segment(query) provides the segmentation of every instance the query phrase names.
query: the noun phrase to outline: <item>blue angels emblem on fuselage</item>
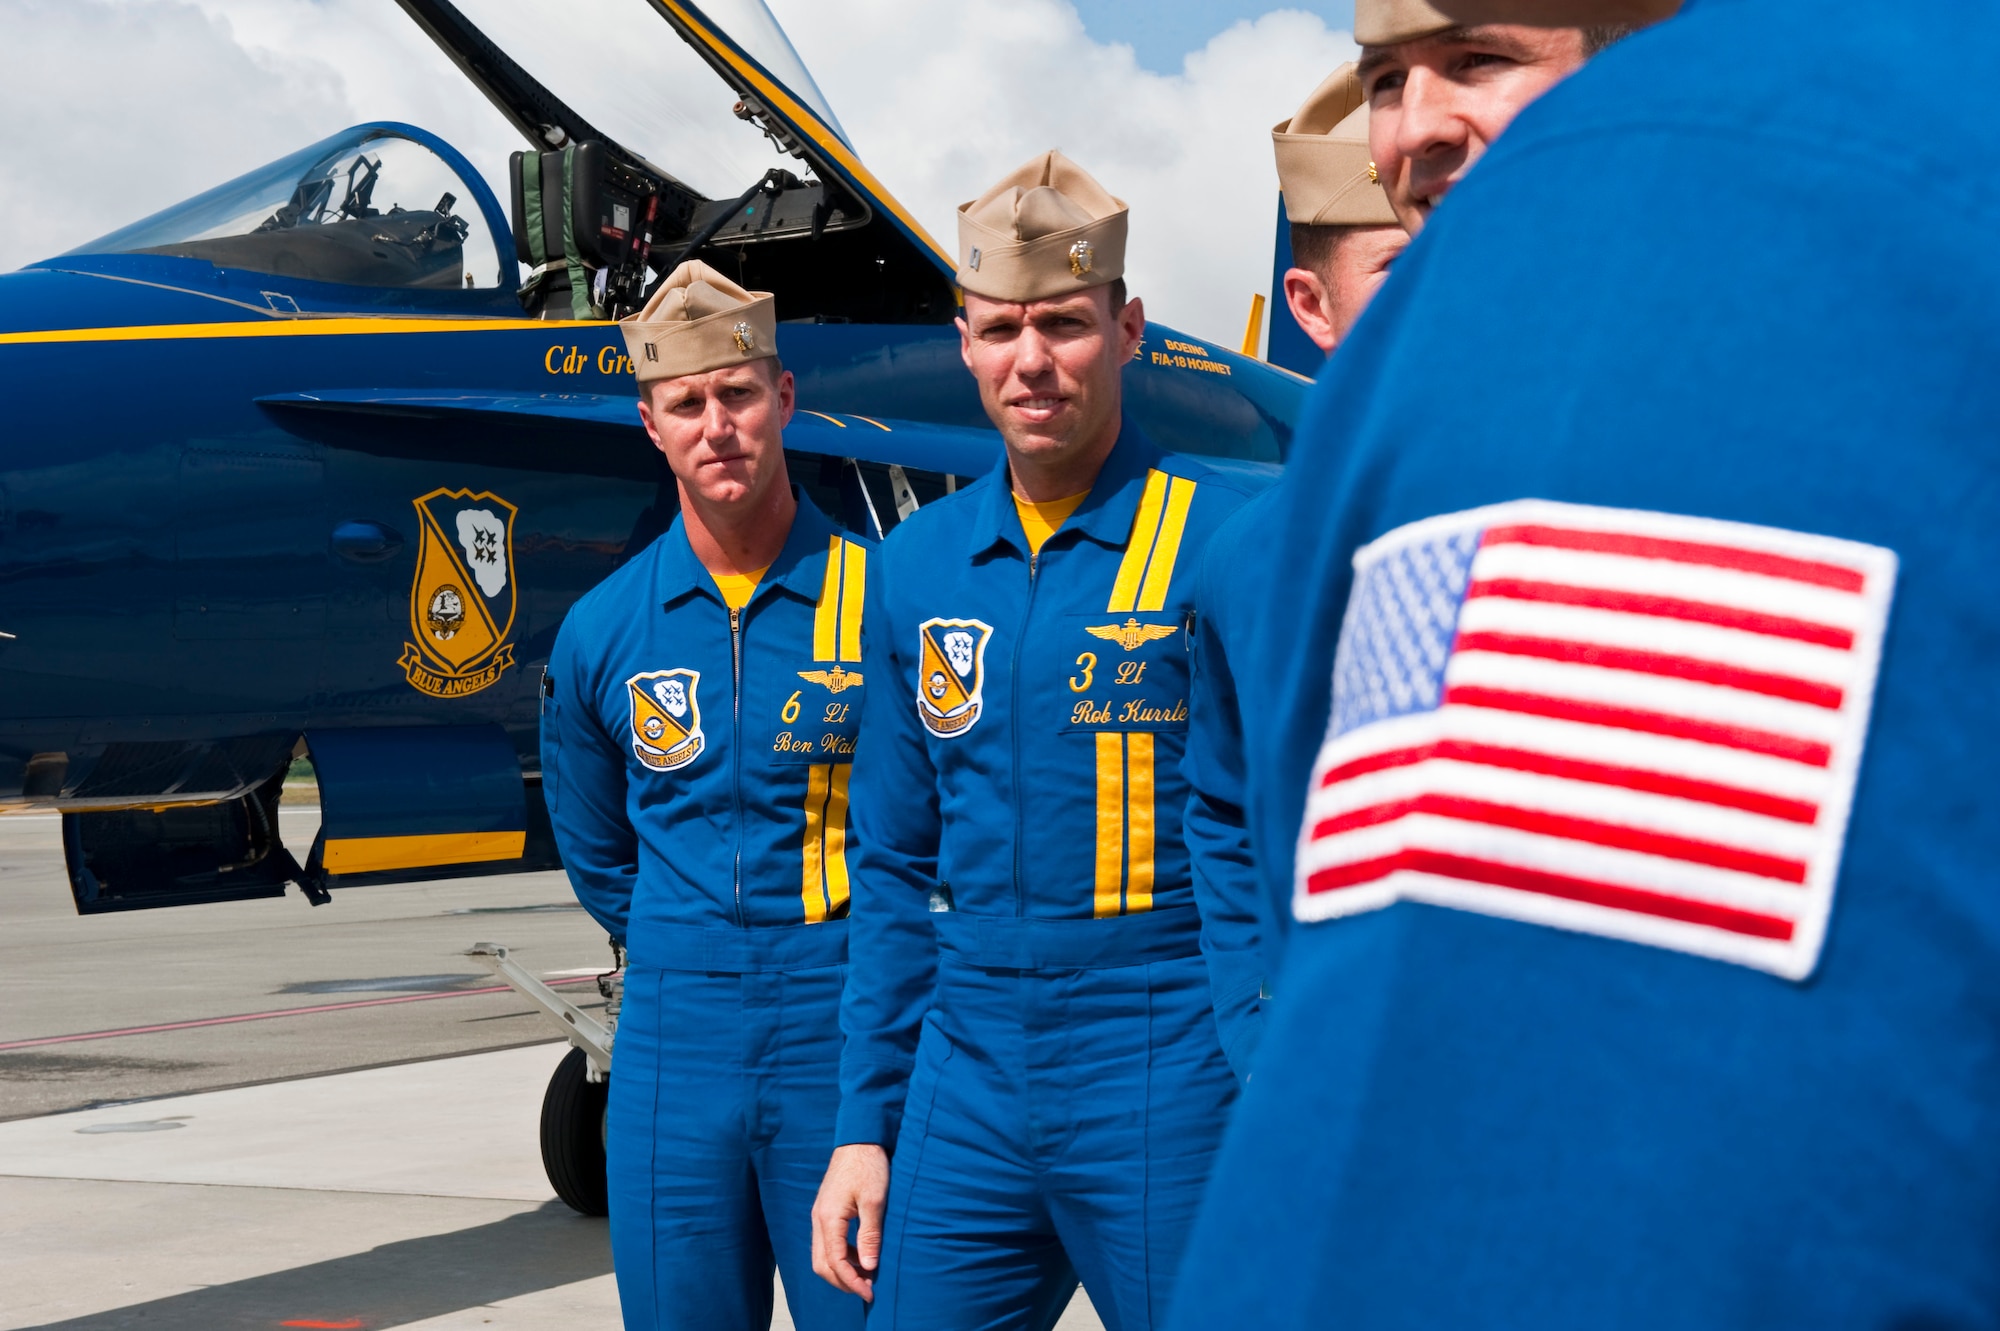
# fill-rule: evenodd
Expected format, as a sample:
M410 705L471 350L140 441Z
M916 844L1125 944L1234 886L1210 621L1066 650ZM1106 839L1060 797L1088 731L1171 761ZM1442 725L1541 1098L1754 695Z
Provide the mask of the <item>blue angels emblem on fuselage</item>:
M640 763L655 771L671 771L685 766L701 754L704 742L698 699L699 671L678 668L637 674L627 680L631 709L630 725L633 750Z
M510 641L517 603L512 536L516 507L490 492L437 489L413 501L419 526L419 551L408 604L413 642L406 642L400 663L411 686L437 697L462 697L489 687L515 662Z
M919 716L926 728L938 738L955 738L967 732L976 723L982 708L984 653L993 629L978 620L933 618L920 624L920 653L917 701Z

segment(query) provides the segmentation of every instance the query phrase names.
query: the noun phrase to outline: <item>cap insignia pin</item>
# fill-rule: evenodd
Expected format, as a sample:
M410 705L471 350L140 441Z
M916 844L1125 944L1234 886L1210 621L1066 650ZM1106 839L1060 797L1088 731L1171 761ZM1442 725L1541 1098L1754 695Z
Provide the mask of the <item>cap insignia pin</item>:
M755 334L749 322L737 322L732 330L734 340L737 350L741 353L748 354L755 348Z
M1092 270L1094 258L1094 248L1089 240L1079 240L1070 247L1068 254L1070 269L1073 277L1081 278Z
M1367 163L1367 172L1368 178L1371 183L1380 183L1378 171L1376 164L1372 160Z
M656 344L647 341L644 345L645 357L648 362L658 362L658 356Z
M975 247L970 250L968 262L968 267L976 272L980 267L982 256L982 252L979 248Z

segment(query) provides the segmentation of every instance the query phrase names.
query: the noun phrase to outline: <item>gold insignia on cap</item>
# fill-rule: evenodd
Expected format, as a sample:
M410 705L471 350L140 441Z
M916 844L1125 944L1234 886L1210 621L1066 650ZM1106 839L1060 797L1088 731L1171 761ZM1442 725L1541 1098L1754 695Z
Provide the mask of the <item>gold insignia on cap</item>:
M748 322L737 322L732 329L733 338L738 351L747 354L755 348L756 342L754 331Z
M1367 164L1367 175L1370 183L1379 183L1379 175L1377 166L1371 159Z
M1078 240L1070 248L1068 252L1070 270L1073 277L1082 277L1091 271L1094 260L1094 248L1089 240Z

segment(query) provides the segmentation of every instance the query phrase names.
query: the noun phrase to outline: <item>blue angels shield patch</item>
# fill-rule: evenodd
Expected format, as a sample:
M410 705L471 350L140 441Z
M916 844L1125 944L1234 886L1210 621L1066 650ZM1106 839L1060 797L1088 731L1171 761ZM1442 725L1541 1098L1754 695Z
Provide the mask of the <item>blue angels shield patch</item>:
M920 654L917 704L920 718L929 731L940 738L954 738L967 733L976 722L982 709L983 656L992 631L990 626L975 620L938 618L920 624Z
M631 707L631 734L634 753L645 767L663 771L678 769L693 761L702 751L704 742L697 692L700 672L689 669L671 669L637 674L627 681Z
M485 689L513 664L513 645L507 641L514 622L517 601L511 537L517 507L490 493L437 489L413 501L419 528L418 552L409 605L411 634L399 661L411 686L435 697L462 697Z

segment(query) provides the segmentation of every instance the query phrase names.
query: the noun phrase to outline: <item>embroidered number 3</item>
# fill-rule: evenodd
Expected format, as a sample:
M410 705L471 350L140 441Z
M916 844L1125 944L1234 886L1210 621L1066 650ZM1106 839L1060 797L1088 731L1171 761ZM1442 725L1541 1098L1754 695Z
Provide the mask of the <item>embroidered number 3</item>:
M1082 668L1081 678L1073 676L1068 679L1068 686L1071 691L1080 693L1089 690L1093 681L1095 668L1098 663L1098 656L1092 652L1085 652L1076 657L1076 664Z

